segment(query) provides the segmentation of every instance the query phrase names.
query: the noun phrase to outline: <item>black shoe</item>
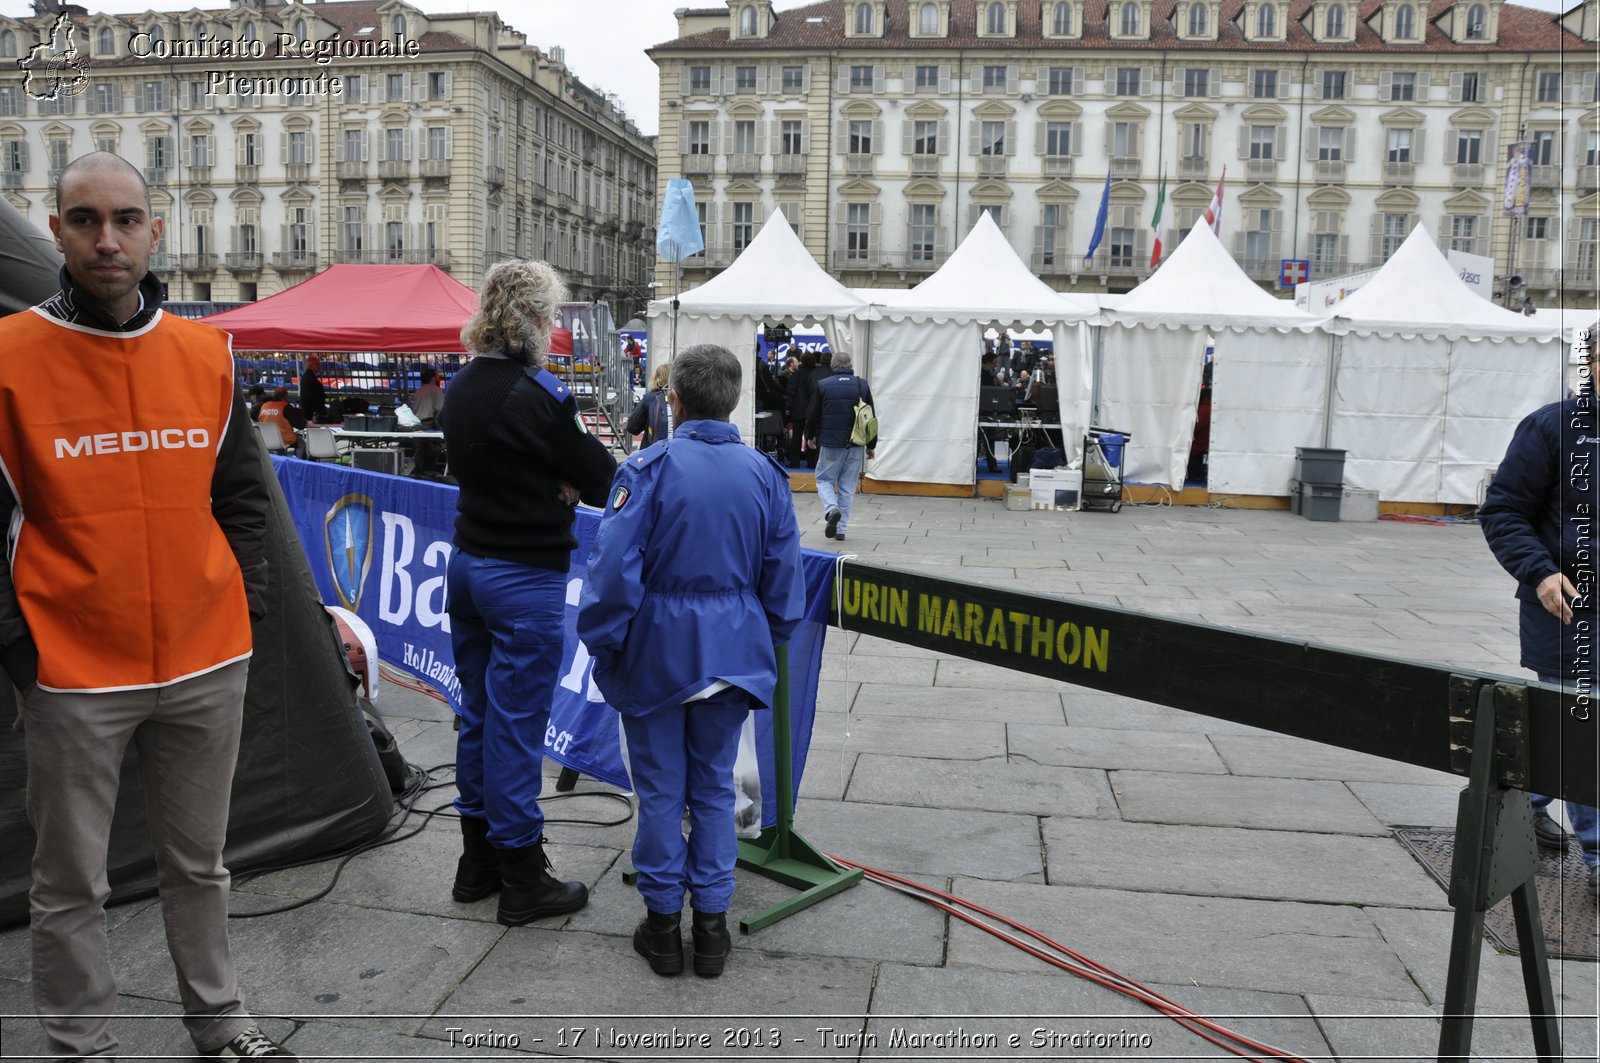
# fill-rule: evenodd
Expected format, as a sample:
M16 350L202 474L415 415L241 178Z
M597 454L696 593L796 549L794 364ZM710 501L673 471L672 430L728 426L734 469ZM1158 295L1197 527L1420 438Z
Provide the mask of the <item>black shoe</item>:
M497 916L498 923L508 926L520 926L536 919L572 913L585 907L588 897L587 887L580 882L563 882L556 879L544 851L544 838L525 848L501 850L502 868L502 887Z
M835 541L841 542L845 541L846 536L842 533L836 533L834 536Z
M225 1060L261 1058L270 1058L298 1060L298 1056L285 1049L263 1033L257 1025L251 1025L227 1043L205 1055L208 1059Z
M727 958L731 950L731 936L728 930L725 912L707 913L695 911L692 918L692 929L695 975L714 979L723 973Z
M987 471L990 473L999 473L999 468L998 463L992 459L987 460Z
M481 818L462 816L460 820L463 843L463 852L460 858L452 891L453 900L462 903L472 903L488 897L501 889L502 875L500 852L488 842L488 822Z
M829 508L825 515L825 526L824 531L825 537L830 539L835 538L837 526L842 516L841 511L837 508Z
M681 935L681 912L662 914L647 910L646 918L637 925L633 937L633 945L636 952L646 959L652 971L658 975L668 977L682 973L684 969L683 943Z
M1533 824L1536 843L1539 849L1554 854L1563 854L1567 851L1569 836L1559 823L1546 813L1540 812L1535 814Z

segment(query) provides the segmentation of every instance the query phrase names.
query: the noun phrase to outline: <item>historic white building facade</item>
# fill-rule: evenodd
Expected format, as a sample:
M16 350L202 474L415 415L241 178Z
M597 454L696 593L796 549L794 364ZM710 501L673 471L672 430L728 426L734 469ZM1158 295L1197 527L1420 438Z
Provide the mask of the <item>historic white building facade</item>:
M661 75L660 173L692 178L705 223L707 252L685 264L690 282L727 265L772 211L784 213L823 266L852 286L911 286L937 267L982 212L990 212L1033 270L1061 290L1126 290L1150 272L1151 221L1162 178L1168 182L1160 229L1167 251L1200 219L1226 170L1221 236L1250 275L1273 286L1283 258L1309 260L1312 278L1380 265L1419 221L1442 246L1494 257L1502 273L1512 249L1512 223L1502 210L1506 147L1531 142L1533 159L1527 217L1517 223L1514 269L1536 301L1594 304L1600 216L1600 112L1597 108L1598 0L1556 16L1494 0L831 0L776 12L770 0L730 0L724 7L678 11L680 36L650 49ZM1109 174L1106 233L1092 261L1084 261Z
M117 153L142 168L167 234L153 265L175 299L248 300L271 294L333 263L434 263L476 288L488 266L505 257L545 258L565 272L576 299L604 298L623 316L642 307L654 263L655 149L617 106L574 78L556 47L541 51L492 13L429 14L402 1L268 4L239 0L231 8L108 15L52 6L25 20L0 16L0 194L42 229L52 208L55 177L68 161L96 147Z

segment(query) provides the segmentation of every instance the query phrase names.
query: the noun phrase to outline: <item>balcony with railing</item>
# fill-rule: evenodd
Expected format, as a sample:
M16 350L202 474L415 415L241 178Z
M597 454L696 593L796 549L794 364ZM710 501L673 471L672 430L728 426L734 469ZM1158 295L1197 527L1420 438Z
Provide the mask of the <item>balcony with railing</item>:
M1341 159L1319 159L1314 164L1314 179L1317 184L1343 184L1346 179L1346 163Z
M273 267L280 272L306 272L315 271L317 267L317 255L309 251L285 251L273 253L271 257Z
M162 186L167 183L168 175L168 168L160 166L144 167L144 175L147 185Z
M1254 259L1246 257L1238 262L1241 267L1250 279L1257 281L1275 281L1279 279L1281 263L1279 259L1272 258L1266 259Z
M1310 279L1323 279L1342 275L1355 271L1356 267L1352 267L1347 259L1319 259L1314 256L1310 259L1309 275Z
M410 175L411 166L409 160L384 160L379 163L379 175L381 179L400 180L407 179Z
M370 261L369 257L370 253L361 248L353 247L338 247L335 252L335 263L340 264L366 264Z
M1452 168L1452 186L1459 188L1477 188L1482 186L1485 180L1486 168L1482 163L1455 163Z
M1530 182L1533 189L1559 189L1561 185L1561 168L1553 165L1536 165L1531 168Z
M851 153L845 155L845 173L850 175L869 176L874 173L875 156L867 153Z
M181 256L181 269L187 273L207 273L216 271L218 263L218 255L214 253L188 253Z
M1583 165L1578 168L1577 181L1577 190L1580 195L1585 195L1600 190L1600 165Z
M290 163L285 166L286 181L295 182L307 182L311 180L312 165L308 163Z
M1137 179L1141 175L1142 169L1140 157L1136 156L1112 155L1110 159L1110 168L1111 176L1115 179Z
M447 159L428 158L421 161L421 173L424 178L448 178L450 174L451 162Z
M149 267L151 271L159 273L171 272L175 267L175 256L167 252L155 252L151 257Z
M485 168L486 183L492 188L504 187L506 181L506 167L497 165L490 165Z
M1180 180L1206 180L1210 174L1210 163L1207 156L1182 156L1179 160L1178 170Z
M1383 178L1384 184L1389 186L1404 187L1412 185L1415 179L1415 164L1409 161L1384 161L1383 166Z
M1563 283L1563 272L1559 269L1540 266L1529 268L1518 267L1523 280L1529 290L1559 290Z
M254 184L259 183L259 166L254 164L238 164L236 168L235 178L237 183L244 184Z
M755 176L761 174L761 156L753 153L741 153L730 154L728 162L728 171L730 175L742 175Z
M1042 158L1042 172L1045 177L1071 178L1074 171L1074 157L1065 155L1047 155Z
M937 176L940 171L941 156L934 154L912 154L908 161L909 171L912 176L930 177Z
M978 156L976 170L979 177L989 177L1002 178L1006 176L1008 168L1008 157L1002 154L983 154Z
M702 174L709 175L715 171L715 156L708 153L691 153L680 156L680 172L686 176L690 176Z
M364 161L345 161L338 163L338 177L342 180L354 180L365 179L368 174L368 164Z
M5 170L0 172L0 188L11 189L18 189L24 186L24 172L19 170Z
M190 184L198 186L212 184L212 167L208 165L190 165L187 169L187 178Z
M226 266L230 271L239 272L258 272L262 269L264 262L264 255L259 252L249 251L251 252L231 252L226 254L225 259Z
M1271 183L1277 179L1279 164L1277 158L1252 158L1246 161L1246 177L1249 181L1261 183Z
M806 156L796 153L784 153L773 156L774 172L778 177L802 177L806 174L807 162Z
M1050 250L1034 250L1030 258L1030 268L1034 274L1041 277L1050 276L1065 276L1079 273L1082 260L1071 253L1069 249L1059 248Z

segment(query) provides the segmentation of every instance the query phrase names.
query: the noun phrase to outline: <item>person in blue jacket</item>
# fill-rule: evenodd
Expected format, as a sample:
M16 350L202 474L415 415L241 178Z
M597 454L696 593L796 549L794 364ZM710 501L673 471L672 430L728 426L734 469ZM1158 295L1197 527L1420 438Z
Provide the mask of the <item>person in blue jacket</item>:
M681 912L686 890L692 895L694 971L698 976L720 976L732 945L725 918L733 891L737 848L733 770L742 725L750 709L772 706L776 685L775 645L787 642L803 615L804 597L797 528L787 474L778 463L741 441L738 429L727 421L740 393L741 361L723 346L697 345L678 353L669 376L674 435L629 457L618 470L596 537L580 602L578 632L595 661L594 680L622 721L639 809L632 858L647 913L634 932L634 947L657 975L672 976L684 970ZM687 808L691 830L687 841L680 827Z
M1521 663L1544 681L1593 695L1596 689L1596 638L1600 631L1600 610L1596 599L1595 522L1600 512L1600 432L1597 428L1594 376L1597 366L1596 349L1591 345L1579 395L1540 408L1520 422L1479 511L1479 520L1494 557L1519 582ZM1600 814L1591 807L1567 801L1566 808L1589 871L1589 892L1600 899ZM1538 846L1554 852L1565 852L1568 836L1549 814L1550 796L1531 794Z

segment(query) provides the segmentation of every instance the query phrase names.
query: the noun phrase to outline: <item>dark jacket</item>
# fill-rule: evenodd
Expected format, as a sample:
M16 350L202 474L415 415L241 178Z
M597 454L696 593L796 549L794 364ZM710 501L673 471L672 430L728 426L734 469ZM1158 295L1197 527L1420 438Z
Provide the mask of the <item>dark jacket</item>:
M785 413L788 421L798 425L803 424L808 410L813 391L814 381L819 368L815 365L808 366L803 364L792 375L786 385Z
M806 424L806 436L817 440L821 447L843 447L852 445L850 438L854 425L854 409L860 399L875 407L869 386L866 381L855 376L852 368L843 368L818 378L814 394L808 409ZM876 448L877 438L875 434L865 445L868 450Z
M664 388L648 392L636 405L626 423L625 429L628 435L643 435L642 447L668 437L669 411L667 392Z
M787 395L785 388L774 376L765 360L758 358L756 362L754 384L756 408L758 412L770 411L783 414Z
M1520 422L1479 511L1479 521L1495 558L1518 582L1522 665L1540 674L1576 678L1581 662L1593 678L1595 665L1593 634L1597 627L1597 556L1600 510L1600 433L1596 429L1596 398L1590 393L1542 407ZM1539 603L1536 590L1538 583L1558 571L1564 572L1580 593L1572 605L1575 622L1565 627Z
M211 483L211 510L240 567L252 621L265 616L268 573L266 527L272 504L257 435L238 389L234 391L227 430L218 451ZM139 286L143 308L128 322L116 322L101 302L75 284L64 266L60 272L61 290L38 308L58 320L107 332L134 332L149 324L161 307L161 284L154 274L147 274ZM9 564L0 564L0 665L15 686L24 690L37 679L38 653L16 597ZM10 528L18 500L6 483L0 479L0 528Z
M558 498L563 482L577 488L584 503L601 507L616 464L608 450L582 427L573 394L548 371L531 376L523 362L495 354L479 354L451 380L440 417L452 473L459 484L454 544L472 554L566 573L577 541L572 533L573 509Z

